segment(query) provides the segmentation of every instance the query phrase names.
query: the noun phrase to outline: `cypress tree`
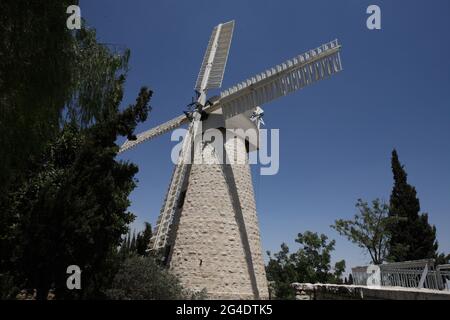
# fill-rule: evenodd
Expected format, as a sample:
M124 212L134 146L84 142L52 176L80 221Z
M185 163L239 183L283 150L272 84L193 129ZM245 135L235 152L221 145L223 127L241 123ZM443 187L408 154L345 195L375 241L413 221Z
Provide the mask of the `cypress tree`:
M395 148L392 152L391 164L393 173L394 184L390 199L390 216L398 218L396 222L391 226L390 231L391 235L389 260L398 262L403 261L431 258L435 258L438 245L436 239L436 230L435 226L431 226L428 221L428 213L420 214L420 203L416 193L416 188L407 183L407 174L403 166L400 162Z
M133 234L131 240L129 250L130 248L130 252L135 253L136 249L136 233L134 229Z
M145 228L143 232L138 233L136 240L136 248L137 254L143 256L147 255L146 251L148 247L150 240L152 236L152 231L151 224L147 222L145 222Z

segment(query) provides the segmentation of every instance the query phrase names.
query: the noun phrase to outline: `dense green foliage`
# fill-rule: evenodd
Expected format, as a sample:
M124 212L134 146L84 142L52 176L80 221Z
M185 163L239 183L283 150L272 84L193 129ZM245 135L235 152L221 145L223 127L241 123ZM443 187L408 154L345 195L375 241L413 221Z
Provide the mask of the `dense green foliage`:
M38 1L4 0L0 4L0 149L4 151L0 159L0 197L11 184L22 178L22 174L31 160L42 152L48 141L55 138L59 133L62 121L70 121L85 126L96 120L104 118L111 106L106 101L116 78L117 71L126 69L129 53L125 52L113 52L104 45L97 43L94 30L83 28L74 32L66 28L66 8L70 5L76 5L79 1L57 0Z
M51 0L40 2L6 0L0 2L0 147L3 151L0 157L0 250L0 275L10 268L12 227L15 218L8 209L12 206L10 193L15 191L24 183L30 171L35 169L49 143L59 138L62 128L68 123L80 128L84 128L115 113L116 100L121 99L121 93L117 87L123 85L127 67L129 52L125 50L121 52L113 51L96 41L95 30L83 28L74 32L68 30L66 26L66 9L68 5L77 4L78 1Z
M183 288L178 278L169 272L168 268L163 264L159 253L151 252L150 254L147 250L150 239L152 235L151 225L146 222L145 229L137 234L134 231L133 234L129 233L125 238L118 252L119 262L119 269L106 292L107 298L117 300L143 300L174 299L206 299L207 295L206 289L199 292L190 291Z
M54 290L57 298L101 298L127 257L117 254L122 238L134 217L127 209L129 205L128 196L135 186L134 176L138 169L135 165L114 160L119 147L114 143L119 135L132 139L136 124L145 120L149 109L148 104L152 93L147 89L142 89L135 104L119 112L130 51L113 46L97 43L94 29L83 28L77 31L69 31L66 27L66 7L79 1L52 0L36 3L6 0L0 3L0 148L5 151L0 160L0 252L0 298L14 298L17 291L23 289L37 290L37 299L45 299L50 288ZM70 291L66 289L66 268L73 264L80 266L82 273L82 291ZM137 254L144 255L151 233L151 226L147 225L145 231L139 234L133 245Z
M356 207L359 211L352 220L346 220L340 219L335 221L335 224L331 226L340 234L346 237L352 242L356 244L361 248L368 252L373 264L381 264L385 259L388 253L390 236L389 228L397 219L388 215L389 211L389 206L378 199L372 200L372 208L365 202L359 198Z
M136 240L136 250L137 254L143 256L147 255L147 251L150 240L152 236L152 229L151 224L146 222L145 225L145 229L141 232L138 233Z
M436 227L429 224L427 213L420 213L420 203L415 188L407 183L407 174L400 162L395 148L392 153L391 165L394 179L394 183L389 206L380 202L378 198L372 202L372 208L365 202L359 199L356 205L359 211L352 220L338 219L332 227L351 241L369 253L374 264L379 264L385 261L392 261L396 262L435 258L437 264L444 264L449 260L449 256L437 253L438 245L436 238Z
M435 265L450 264L450 254L439 253L441 254L437 255L435 263L437 264Z
M128 196L135 186L133 177L137 171L136 165L114 161L119 147L114 143L118 135L130 136L137 123L146 120L151 92L143 88L135 104L107 120L101 121L87 129L81 130L72 125L67 125L58 139L50 145L24 183L12 196L10 211L16 219L14 227L14 240L16 244L13 257L15 269L26 288L38 288L38 298L41 292L46 295L49 288L54 287L58 297L64 297L69 294L65 288L67 266L74 264L79 266L83 271L84 288L76 295L87 296L98 296L104 277L108 272L108 261L113 255L134 216L127 211L129 204ZM114 102L117 108L121 99L119 93ZM118 85L119 89L124 78L120 78Z
M71 83L74 54L72 47L73 37L65 25L67 16L65 12L68 5L79 1L52 0L44 1L30 1L5 0L0 2L0 149L2 153L0 160L0 197L7 187L15 180L21 177L22 170L27 166L29 160L43 150L47 141L52 138L58 133L60 116L65 104L70 99L72 83Z
M272 255L269 251L268 254L270 259L266 268L267 275L272 291L272 295L277 299L291 299L295 298L294 291L291 286L292 282L311 283L342 283L342 275L345 270L345 261L343 260L336 263L333 271L331 265L331 252L334 250L335 240L328 241L328 237L323 234L319 235L307 230L304 234L299 233L296 241L300 246L296 252L290 253L287 245L283 243L279 252Z
M111 287L107 292L107 298L121 300L139 300L180 299L184 298L184 294L183 289L176 277L171 274L151 257L144 257L136 255L130 255L122 264L119 270L115 276Z
M436 230L435 226L429 225L427 213L420 214L420 204L416 194L416 189L407 182L407 174L404 168L399 161L396 150L393 149L391 163L394 180L394 184L390 199L390 203L389 216L400 218L396 223L391 226L390 231L391 235L390 240L390 246L389 259L393 261L403 261L430 258L436 257L438 245L436 239Z
M96 37L96 33L94 29L83 28L74 34L72 47L74 58L71 81L72 89L70 99L67 104L67 109L63 120L83 128L87 127L98 121L104 120L116 112L115 105L110 101L112 93L116 91L118 73L126 75L128 68L128 63L130 54L129 50L115 45L98 43Z
M147 256L148 254L147 250L150 240L152 236L152 228L150 223L145 222L145 229L137 234L134 231L132 236L131 233L128 233L123 242L119 250L120 255L124 257L131 255L136 254L140 256Z
M72 49L73 37L65 26L66 20L65 12L70 1L49 0L44 2L6 0L0 2L0 148L1 152L0 163L0 280L3 288L10 286L5 283L11 283L12 276L7 273L12 269L13 229L15 217L10 214L10 191L15 189L25 179L25 175L30 165L40 154L48 143L58 135L60 128L59 120L66 101L70 100L72 62L74 55ZM2 290L2 296L9 296L9 293ZM70 2L76 4L78 0Z

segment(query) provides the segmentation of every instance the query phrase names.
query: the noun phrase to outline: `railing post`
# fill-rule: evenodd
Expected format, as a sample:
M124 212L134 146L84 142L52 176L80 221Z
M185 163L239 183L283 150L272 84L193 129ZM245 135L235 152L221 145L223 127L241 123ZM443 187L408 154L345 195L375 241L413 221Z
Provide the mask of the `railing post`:
M418 286L418 288L423 288L424 286L425 281L428 273L428 263L426 264L421 276Z

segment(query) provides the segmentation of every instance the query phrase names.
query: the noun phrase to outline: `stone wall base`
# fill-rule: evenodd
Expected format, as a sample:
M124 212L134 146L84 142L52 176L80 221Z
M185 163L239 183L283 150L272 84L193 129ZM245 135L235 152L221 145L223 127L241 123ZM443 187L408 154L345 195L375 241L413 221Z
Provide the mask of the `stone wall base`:
M325 284L293 283L292 286L296 293L296 298L299 300L450 300L450 291L444 291L425 289L398 287L369 286L347 285Z
M209 300L255 300L255 298L253 294L234 292L208 292L207 295ZM268 295L262 295L264 296L260 296L260 300L267 300L269 299Z

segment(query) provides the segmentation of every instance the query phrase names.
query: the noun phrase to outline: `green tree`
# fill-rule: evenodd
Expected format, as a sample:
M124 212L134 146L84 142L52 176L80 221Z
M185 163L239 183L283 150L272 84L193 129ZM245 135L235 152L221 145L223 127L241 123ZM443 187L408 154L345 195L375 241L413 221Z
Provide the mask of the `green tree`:
M328 241L328 237L323 234L319 235L315 233L307 230L304 234L299 233L297 238L295 241L301 245L301 248L293 255L297 266L297 271L299 275L304 275L300 277L300 282L310 282L314 283L318 282L325 283L334 283L338 281L335 273L331 273L331 252L334 251L335 240ZM345 268L345 261L341 260L335 264L335 270L342 274L342 268Z
M0 4L1 17L0 22L0 149L3 150L0 159L0 198L14 181L19 178L31 159L42 151L48 141L58 135L60 116L65 104L70 98L72 87L72 77L74 57L72 32L66 28L66 7L72 4L78 4L78 1L61 0L31 1L2 0Z
M150 239L152 235L151 224L145 221L145 228L143 231L136 233L134 230L132 235L131 231L127 234L122 244L119 249L119 255L124 259L132 255L147 256L148 254L147 250Z
M72 83L71 79L74 57L72 35L65 25L67 17L66 10L67 6L79 2L66 0L30 1L2 0L0 4L0 146L0 165L0 277L12 269L11 260L13 241L12 228L15 218L7 214L9 205L9 190L21 182L29 165L43 150L48 142L59 134L60 115L66 102L70 99Z
M391 236L390 241L390 246L389 259L393 261L401 261L423 259L436 257L438 245L436 239L436 230L435 226L429 225L427 213L420 214L420 204L414 187L407 183L407 174L400 162L395 148L392 153L392 157L391 162L394 180L394 184L390 199L390 205L389 216L399 218L397 222L392 225L390 229Z
M435 264L437 265L442 264L450 264L450 254L448 254L440 253L440 254L436 256Z
M333 269L331 266L331 252L334 250L335 240L328 241L328 237L323 234L319 235L309 230L304 233L299 233L296 241L301 247L294 253L289 253L289 249L287 245L283 243L280 251L272 256L268 251L269 261L266 270L268 280L272 283L273 293L277 299L293 299L295 296L294 291L291 286L292 282L315 283L342 283L341 277L345 270L345 260L337 261Z
M341 260L337 262L336 261L334 268L334 280L331 281L341 284L343 283L342 279L344 272L345 274L346 265L345 260Z
M96 38L96 30L91 28L83 27L74 34L72 47L74 59L72 70L70 98L66 105L64 121L74 124L81 128L85 128L99 121L102 121L115 114L115 105L110 103L110 99L111 93L116 92L117 80L118 76L127 74L130 51L117 45L99 43Z
M116 300L159 300L182 299L186 298L185 292L178 279L167 270L161 266L151 257L145 257L133 255L126 259L115 276L111 286L106 292L108 298Z
M138 170L135 165L114 160L119 148L115 143L118 136L126 136L130 139L138 122L145 121L149 109L148 105L152 92L145 88L141 89L135 104L120 112L118 110L122 95L124 76L116 81L115 93L110 96L109 102L115 106L116 113L84 130L70 124L66 125L60 137L51 144L30 173L25 182L12 196L12 216L17 217L14 230L17 243L14 255L16 269L24 286L38 289L38 298L44 299L49 289L54 286L58 298L73 297L74 293L66 291L66 267L73 264L80 266L85 284L80 293L75 293L76 297L99 297L101 289L107 282L116 258L117 248L134 217L127 209L129 205L128 195L135 187L134 176Z
M97 42L95 30L86 28L84 23L81 30L71 31L66 27L67 14L66 10L69 5L77 5L79 1L65 0L30 1L3 0L0 4L1 17L0 23L0 150L9 150L0 157L0 196L16 180L21 178L31 160L43 151L48 141L54 139L60 132L61 122L70 121L86 126L95 121L103 118L111 106L105 103L112 88L115 84L117 70L127 70L129 51L118 52L117 48L110 48Z
M266 274L272 289L271 296L273 296L277 299L295 299L295 294L291 286L291 284L298 281L298 277L295 263L287 245L283 243L279 252L274 254L274 257L268 250L269 261L266 267Z
M138 233L136 240L136 250L137 254L143 256L147 255L147 250L150 240L152 236L152 228L150 223L146 222L145 223L145 227L144 231Z
M10 202L13 194L24 184L30 171L34 170L45 149L61 135L61 129L68 123L79 128L85 128L116 114L116 105L113 100L121 99L121 92L117 87L122 85L118 79L126 74L129 55L129 50L119 50L96 42L95 30L86 28L84 23L81 30L73 32L66 28L66 7L79 1L51 0L40 2L29 2L10 0L0 1L0 150L8 150L0 158L0 225L0 277L7 275L12 269L12 254L17 242L14 235L15 217L10 209L15 204Z
M358 212L352 220L346 220L340 219L335 221L335 225L330 226L340 234L348 238L351 242L356 244L367 252L370 256L374 264L381 264L385 259L388 253L390 236L389 227L398 219L389 216L389 208L387 204L383 203L378 199L372 200L372 206L358 198L356 205Z

